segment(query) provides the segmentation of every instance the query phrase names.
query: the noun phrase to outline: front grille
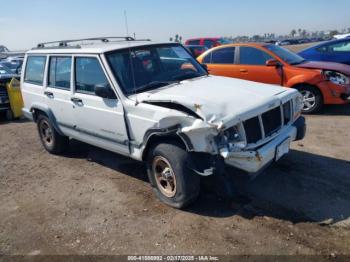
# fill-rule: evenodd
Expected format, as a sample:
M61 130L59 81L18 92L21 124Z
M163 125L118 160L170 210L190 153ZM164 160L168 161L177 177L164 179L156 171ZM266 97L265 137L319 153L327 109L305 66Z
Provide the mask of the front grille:
M7 90L5 89L1 89L0 87L0 97L8 97Z
M292 105L290 100L284 104L280 106L266 112L261 115L252 118L243 122L243 125L245 130L247 142L249 144L253 144L258 142L263 139L271 136L282 128L282 126L290 123L292 119ZM262 130L265 130L263 135ZM282 109L283 111L283 118L282 115Z
M245 129L247 141L248 144L253 143L255 143L262 139L262 136L260 124L259 117L255 117L248 120L243 123Z
M264 127L265 135L266 137L270 136L274 133L281 128L282 124L281 113L280 107L278 107L274 109L267 112L262 115L262 118Z

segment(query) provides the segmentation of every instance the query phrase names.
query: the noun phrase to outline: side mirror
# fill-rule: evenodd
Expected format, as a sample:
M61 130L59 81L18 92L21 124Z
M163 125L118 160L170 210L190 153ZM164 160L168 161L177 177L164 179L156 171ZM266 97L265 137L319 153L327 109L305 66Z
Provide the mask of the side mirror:
M116 99L116 95L115 94L109 85L108 84L106 85L96 85L94 89L96 96L103 97L101 98L108 99Z
M266 61L266 66L276 67L280 67L281 65L278 61L274 59L271 59Z

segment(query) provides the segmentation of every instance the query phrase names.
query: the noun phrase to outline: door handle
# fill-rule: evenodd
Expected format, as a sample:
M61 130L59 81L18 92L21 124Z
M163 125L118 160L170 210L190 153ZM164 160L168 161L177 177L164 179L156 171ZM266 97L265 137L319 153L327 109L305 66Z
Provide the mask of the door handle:
M81 99L77 98L71 98L71 101L74 102L72 103L83 104L83 101Z
M47 97L52 98L54 98L54 94L52 92L46 91L44 93Z
M243 73L247 73L249 71L246 69L240 69L240 72Z

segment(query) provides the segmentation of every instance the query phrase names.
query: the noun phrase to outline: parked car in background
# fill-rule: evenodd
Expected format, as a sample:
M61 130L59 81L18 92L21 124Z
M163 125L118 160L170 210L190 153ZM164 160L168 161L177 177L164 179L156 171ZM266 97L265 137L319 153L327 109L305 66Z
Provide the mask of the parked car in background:
M275 45L264 43L245 43L243 44L234 44L217 47L206 52L198 58L199 62L206 65L211 74L216 75L231 77L294 88L300 91L304 98L304 102L303 113L315 113L321 108L323 104L346 104L350 103L350 85L349 81L350 71L350 66L337 63L323 62L311 62L288 50Z
M8 120L12 120L13 118L13 113L11 109L10 100L6 85L11 82L12 79L15 78L19 79L18 75L12 73L10 69L5 66L1 64L0 65L0 113L5 112L7 121Z
M196 45L185 45L185 47L193 56L194 57L196 58L208 50L208 48L204 46Z
M336 35L335 34L333 38L335 39L339 39L350 38L350 33L346 33L348 34L342 34Z
M0 65L1 63L4 67L5 66L10 69L13 74L20 74L21 72L23 62L24 58L24 57L11 56L9 57L5 58L7 59L0 60Z
M0 45L0 53L3 52L9 52L8 48L4 47L6 46Z
M330 41L321 43L303 50L297 53L305 59L315 61L323 61L336 62L345 64L350 65L350 38L345 38L343 39Z
M213 37L215 38L196 38L190 39L185 42L185 45L199 45L207 47L209 49L213 47L214 47L230 43L231 42L223 38L217 37Z
M281 40L276 42L275 44L279 46L294 45L299 44L299 41L296 39L284 39L286 40Z
M206 70L178 43L156 43L148 41L137 41L127 37L125 41L109 42L108 38L94 38L102 41L97 45L79 45L78 49L71 40L58 42L56 48L42 44L27 53L21 83L24 102L23 114L37 123L39 135L44 148L49 152L55 154L61 153L68 145L70 137L129 157L146 163L150 182L160 200L167 204L180 209L198 198L200 187L200 176L220 176L224 170L225 164L230 165L255 175L273 162L277 161L289 152L292 141L303 139L306 128L305 119L301 116L302 96L295 90L234 79L208 75ZM228 185L219 185L222 190Z

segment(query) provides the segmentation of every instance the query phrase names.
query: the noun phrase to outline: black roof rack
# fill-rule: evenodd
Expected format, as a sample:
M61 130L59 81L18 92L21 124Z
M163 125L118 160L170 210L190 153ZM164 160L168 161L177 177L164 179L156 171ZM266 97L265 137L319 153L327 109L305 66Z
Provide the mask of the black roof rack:
M123 37L103 37L89 38L70 40L65 40L48 42L40 43L37 45L36 49L51 48L81 48L81 46L79 45L71 46L73 45L67 45L70 43L86 41L100 41L104 43L106 43L110 42L110 40L132 41L150 41L149 39L143 40L135 40L133 37L127 36ZM58 45L53 45L56 44Z

